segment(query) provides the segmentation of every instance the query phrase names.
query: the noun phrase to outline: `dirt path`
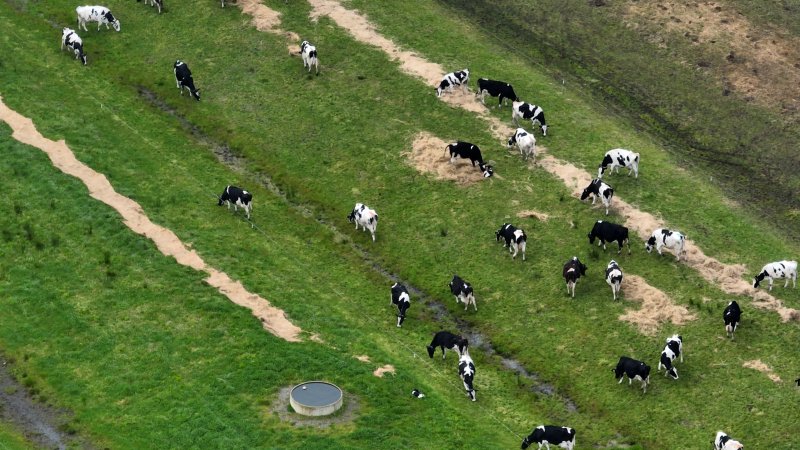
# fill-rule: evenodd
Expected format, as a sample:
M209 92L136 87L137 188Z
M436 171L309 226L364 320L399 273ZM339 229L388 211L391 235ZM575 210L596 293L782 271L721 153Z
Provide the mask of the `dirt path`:
M46 153L56 168L81 180L87 187L91 196L115 209L122 217L126 226L135 232L152 240L163 254L174 257L178 263L209 274L206 281L235 303L251 310L253 314L260 319L265 329L276 336L291 342L298 342L301 329L290 322L283 311L273 306L266 300L255 294L248 292L238 281L234 281L226 274L206 265L200 256L193 250L189 250L186 246L171 230L155 224L146 216L140 205L132 200L117 193L105 176L93 170L79 161L63 140L53 141L42 136L36 129L32 121L10 109L4 104L0 95L0 120L6 121L13 131L12 137L22 143L38 148Z

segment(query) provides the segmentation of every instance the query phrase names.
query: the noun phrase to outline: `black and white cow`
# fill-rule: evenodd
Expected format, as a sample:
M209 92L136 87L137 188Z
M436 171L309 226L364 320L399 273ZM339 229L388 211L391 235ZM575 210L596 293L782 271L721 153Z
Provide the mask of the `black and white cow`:
M84 52L81 38L78 35L74 30L64 27L62 31L61 48L62 52L66 47L75 54L76 59L80 59L84 65L87 65L87 58Z
M86 27L86 23L91 22L98 22L98 32L102 24L106 24L107 30L109 27L109 23L118 33L120 30L120 21L114 17L114 16L108 8L103 6L90 6L80 6L76 8L78 28L83 27L84 31L89 31Z
M594 243L596 237L599 241L598 245L601 245L605 251L607 242L617 242L619 247L618 254L620 254L624 244L628 241L629 235L627 227L609 222L601 221L597 221L588 235L590 244ZM628 244L628 254L632 253Z
M466 395L473 401L476 401L475 389L473 384L475 372L475 366L471 358L468 353L463 353L459 359L458 370L466 391Z
M501 81L491 80L483 78L479 78L477 82L478 86L478 91L475 93L481 97L481 101L485 106L485 95L487 94L493 97L499 97L499 102L498 107L503 105L504 100L509 99L513 101L519 101L519 98L514 91L513 87L508 83Z
M587 266L580 262L577 256L565 263L562 274L566 282L568 295L570 291L573 299L575 295L575 289L578 279L582 276L586 274Z
M469 158L474 168L477 162L479 168L483 173L484 179L493 176L493 167L484 163L479 147L471 143L462 141L458 141L447 145L445 153L446 156L449 152L451 164L455 163L457 156L468 160Z
M794 288L796 288L797 270L798 265L797 261L793 261L783 260L765 265L760 272L754 279L753 287L758 289L760 282L767 278L769 282L769 291L771 291L773 284L773 279L778 278L776 279L786 278L784 288L788 287L789 280L791 280Z
M421 399L425 397L425 396L422 392L417 389L413 389L411 393L412 396L418 399Z
M743 445L738 441L732 439L732 438L722 431L718 431L715 438L713 442L714 448L716 450L739 450L743 449Z
M521 101L514 101L512 104L512 119L515 124L519 125L518 119L531 120L532 125L534 128L537 122L540 125L543 135L546 136L547 126L543 110L541 107Z
M477 310L476 302L472 286L457 275L454 275L449 285L451 292L455 297L457 303L462 302L465 304L465 312L470 304L472 304L476 312Z
M724 322L727 335L733 340L736 329L740 321L741 313L740 307L736 301L731 301L728 305L724 310L723 315Z
M174 65L174 73L177 87L180 89L181 96L185 86L189 91L191 96L195 98L198 102L200 99L199 89L196 89L194 83L191 72L186 63L180 60L177 60Z
M496 241L500 242L502 238L504 242L504 247L508 247L511 254L514 260L519 250L522 252L522 259L525 260L526 244L527 237L523 229L518 229L512 225L505 222L496 233Z
M613 199L614 191L612 187L598 178L592 180L588 186L584 189L580 198L582 201L587 199L592 194L592 205L594 205L597 198L601 198L606 210L606 215L609 215L609 208Z
M315 72L318 76L319 71L319 67L318 58L316 47L312 45L307 41L303 41L300 46L300 50L303 63L305 69L307 66L309 74L311 72L312 64L315 68Z
M602 178L602 176L606 170L616 173L618 172L620 167L627 167L629 171L628 175L634 174L637 179L638 177L639 153L635 153L629 150L623 149L612 149L605 154L598 170L598 178Z
M152 6L157 6L159 15L162 11L163 5L163 0L145 0L145 5L149 4L152 8ZM142 0L137 0L137 2L141 1Z
M406 287L398 283L394 283L391 288L390 305L392 304L396 305L398 309L397 322L397 327L401 327L406 317L406 312L410 306L410 297Z
M378 215L376 211L361 203L356 203L351 213L347 216L348 222L356 224L356 230L358 230L359 226L363 227L364 231L368 231L371 233L372 241L375 242L375 236L378 220Z
M525 161L531 157L535 160L536 153L535 149L536 141L535 137L522 128L517 128L514 134L508 140L507 146L510 148L515 144L517 145Z
M521 449L526 449L532 444L538 444L538 449L541 450L543 444L548 450L550 450L550 444L556 445L567 450L573 450L575 443L575 430L571 428L558 426L546 425L541 425L533 429L533 430L522 442Z
M455 86L462 86L463 92L467 93L467 86L469 78L469 70L465 68L464 70L449 73L444 75L437 88L436 87L437 96L440 97L445 92L451 92Z
M227 202L228 210L232 204L237 212L239 207L242 207L245 211L248 220L250 217L250 212L252 209L252 194L235 186L229 185L228 184L219 198L218 206L224 205L222 204Z
M617 297L620 292L621 287L621 283L623 279L623 273L618 265L615 260L611 260L608 265L606 271L606 280L607 284L611 287L614 301Z
M453 350L457 352L460 357L463 354L468 351L468 340L462 337L444 330L436 333L433 338L430 345L427 346L427 350L430 358L433 358L436 347L440 348L442 352L442 359L445 359L447 349Z
M621 356L615 369L611 369L615 374L615 378L618 379L618 383L622 383L624 375L628 377L630 385L633 380L638 380L642 382L643 393L646 393L646 389L649 382L650 367L643 362L625 356Z
M685 253L685 244L686 236L677 231L673 231L663 228L658 228L652 232L651 236L645 243L646 252L650 253L654 245L659 255L662 255L662 247L669 249L676 255L676 259L680 261L681 255Z
M661 354L657 370L661 370L662 364L666 370L665 376L670 376L674 379L678 379L677 369L674 366L673 361L680 356L680 361L683 362L682 343L682 336L676 334L667 338L665 347Z

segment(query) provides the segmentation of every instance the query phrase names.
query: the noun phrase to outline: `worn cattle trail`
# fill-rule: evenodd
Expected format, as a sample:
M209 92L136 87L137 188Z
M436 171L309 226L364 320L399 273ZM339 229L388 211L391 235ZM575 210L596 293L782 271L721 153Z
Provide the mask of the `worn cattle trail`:
M138 203L117 193L106 177L90 168L77 159L64 140L52 141L42 136L36 129L32 121L7 107L0 96L0 120L5 121L13 131L12 137L22 143L38 148L47 154L54 166L63 172L77 178L85 184L91 196L115 209L122 217L125 223L131 230L152 240L162 254L174 257L179 264L207 273L206 282L217 289L234 303L251 310L254 316L260 319L265 329L276 336L291 342L299 342L302 330L290 322L282 310L273 306L266 300L255 294L248 292L239 281L234 281L226 274L208 266L194 250L189 250L183 242L170 230L151 222Z

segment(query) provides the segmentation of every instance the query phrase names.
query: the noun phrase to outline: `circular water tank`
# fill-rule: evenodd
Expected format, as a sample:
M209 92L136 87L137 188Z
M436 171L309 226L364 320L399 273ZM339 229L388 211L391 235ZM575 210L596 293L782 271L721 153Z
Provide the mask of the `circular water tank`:
M343 400L342 390L334 384L321 381L310 381L298 385L293 388L290 393L290 403L295 412L303 415L312 416L322 416L331 414L341 408Z

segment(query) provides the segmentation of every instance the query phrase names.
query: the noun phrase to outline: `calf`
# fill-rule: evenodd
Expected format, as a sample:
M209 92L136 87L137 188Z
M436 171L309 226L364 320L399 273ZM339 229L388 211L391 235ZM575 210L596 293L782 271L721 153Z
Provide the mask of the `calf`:
M427 350L430 358L433 358L436 347L440 347L442 352L442 359L444 359L446 354L447 349L453 350L457 352L460 357L468 351L468 340L452 333L443 330L436 333L433 338L430 345L427 346Z
M467 283L457 275L454 275L449 285L451 292L455 297L457 303L462 302L465 304L465 312L470 304L472 304L476 312L477 310L476 301L474 295L473 289L470 284Z
M87 65L87 59L83 49L82 40L75 31L69 28L65 27L62 31L61 50L63 51L66 47L74 52L76 59L80 59L84 65Z
M525 259L526 243L527 237L524 230L515 228L512 224L504 223L496 233L496 241L499 242L502 238L504 241L504 247L508 247L511 253L514 260L517 254L521 249L523 262Z
M580 198L582 201L586 199L592 194L592 205L594 205L597 198L601 198L606 210L606 215L609 215L609 209L614 193L613 188L598 178L591 181L589 185L584 189Z
M406 315L406 312L410 306L410 297L406 288L406 287L398 283L394 283L391 288L390 303L396 305L398 309L397 322L397 327L401 327Z
M680 261L681 255L685 253L685 242L686 236L677 231L671 231L664 228L660 228L653 231L650 238L645 243L646 251L650 253L654 245L659 255L662 255L662 247L669 249L676 255L676 259Z
M628 228L617 224L597 220L588 236L590 244L594 243L595 238L599 239L598 245L602 245L603 249L606 250L606 242L617 242L619 247L618 254L620 254L624 244L628 241ZM628 244L628 254L632 253Z
M218 206L224 205L222 204L227 202L228 210L232 203L236 212L238 211L238 207L242 207L245 211L247 219L250 219L250 212L252 208L252 194L235 186L229 185L228 184L219 198Z
M740 321L741 311L737 302L732 300L724 310L723 317L726 331L728 336L733 340L735 331Z
M437 95L439 97L445 92L452 92L452 89L456 86L462 86L463 92L467 93L467 86L469 78L469 70L465 68L464 70L449 73L444 76L436 89Z
M619 383L623 382L623 374L629 378L629 386L634 379L642 382L643 393L646 393L646 389L649 382L650 367L643 362L625 356L621 356L615 369L612 369Z
M363 227L364 231L368 231L371 233L372 241L375 242L375 236L378 220L378 215L376 211L361 203L356 203L351 213L347 216L348 222L356 224L356 230L358 230L359 226Z
M174 73L177 86L180 90L182 96L184 87L188 89L192 97L194 97L198 102L200 99L199 89L195 88L194 82L187 64L181 60L177 60L174 65Z
M661 354L657 370L661 370L662 364L666 370L665 376L669 375L674 379L678 379L677 369L674 367L673 362L676 358L680 357L680 361L683 362L682 345L682 337L679 335L674 335L666 339L666 345Z
M531 120L532 125L534 128L537 122L540 125L543 135L546 136L547 126L543 110L541 107L531 104L519 101L514 101L512 104L512 119L515 124L519 125L518 119L521 118L527 120Z
M466 159L470 159L473 166L473 168L477 162L479 168L483 173L484 179L493 176L493 167L490 165L484 164L479 147L468 142L458 141L447 145L445 155L450 154L450 163L455 163L457 156Z
M718 431L715 438L713 442L714 448L716 450L738 450L743 449L743 445L738 441L731 439L727 434L722 431Z
M301 44L300 49L302 59L305 69L307 66L309 74L311 72L312 64L315 68L317 76L319 72L317 52L316 47L312 45L307 41L303 41Z
M629 150L621 149L612 149L606 153L598 169L598 178L602 178L603 173L607 170L617 173L620 167L628 167L629 171L628 175L635 174L635 177L638 178L639 153L635 153Z
M86 22L98 22L98 32L102 24L105 24L108 30L110 24L118 33L120 30L120 24L119 20L115 18L111 12L107 7L99 6L90 6L80 6L76 8L78 28L82 26L85 31L89 31L86 27Z
M584 264L579 261L578 257L574 257L564 265L562 274L567 285L567 291L569 295L571 289L572 299L575 295L575 289L578 279L583 275L585 275L587 268Z
M606 271L606 281L612 289L613 299L616 300L621 288L621 282L623 279L623 274L621 270L615 260L611 260L608 265Z
M794 288L796 288L797 271L798 261L790 261L784 260L782 261L770 263L764 266L759 274L754 279L753 287L757 289L764 278L767 278L769 282L769 291L771 291L773 284L773 278L786 278L784 288L788 287L789 280L791 279Z
M459 375L463 382L466 394L472 401L476 401L475 388L474 390L473 384L475 372L475 367L473 362L468 353L465 353L460 356L458 367Z
M485 104L485 95L488 94L493 97L499 97L499 102L498 107L502 106L504 100L509 99L513 101L519 101L519 98L514 91L513 87L508 83L501 81L491 80L483 78L479 78L477 82L478 86L478 90L475 95L480 95L482 104Z
M554 444L567 450L572 450L575 444L575 430L568 427L555 426L549 425L541 425L533 429L532 433L525 438L522 442L521 449L526 449L530 445L536 443L541 450L543 444L550 450L550 444Z
M163 0L145 0L145 5L150 4L151 8L153 6L157 6L159 15L162 11L163 5ZM138 2L142 0L137 0L137 2ZM224 3L223 6L224 8Z
M535 163L535 158L536 154L535 150L536 140L533 134L528 133L522 128L517 128L514 134L508 140L507 146L510 148L515 144L517 145L525 161L530 157L533 157Z

